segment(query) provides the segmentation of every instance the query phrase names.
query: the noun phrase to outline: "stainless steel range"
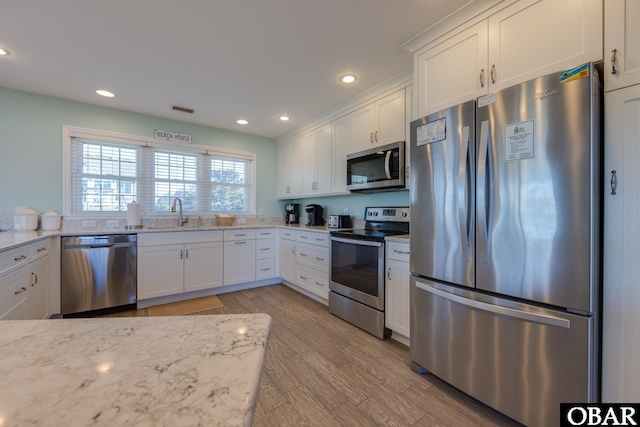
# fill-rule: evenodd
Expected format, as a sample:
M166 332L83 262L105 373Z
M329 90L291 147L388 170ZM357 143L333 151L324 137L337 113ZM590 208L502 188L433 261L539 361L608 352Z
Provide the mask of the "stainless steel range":
M385 305L385 255L384 240L386 236L409 234L409 207L366 207L365 212L365 228L349 231L331 231L329 309L331 313L347 321L381 339L389 338L391 331L385 327L384 309Z

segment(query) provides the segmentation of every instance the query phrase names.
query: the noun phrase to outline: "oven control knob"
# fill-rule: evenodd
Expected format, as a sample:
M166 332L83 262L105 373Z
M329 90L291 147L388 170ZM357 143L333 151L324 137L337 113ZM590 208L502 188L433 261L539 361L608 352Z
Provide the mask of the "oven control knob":
M402 212L401 216L406 218L408 216L407 212Z
M374 212L374 216L378 216L378 212L376 212L378 211Z

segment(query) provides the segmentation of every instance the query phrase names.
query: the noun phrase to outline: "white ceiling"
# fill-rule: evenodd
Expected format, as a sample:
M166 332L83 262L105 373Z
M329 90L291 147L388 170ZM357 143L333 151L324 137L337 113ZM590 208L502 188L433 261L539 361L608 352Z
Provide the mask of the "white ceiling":
M273 138L281 135L363 92L412 67L412 56L401 44L472 0L118 0L98 1L76 0L1 0L0 5L0 46L12 52L9 57L0 57L0 87L8 88ZM358 74L358 81L349 86L339 83L338 77L347 72ZM171 111L172 104L195 109L194 115ZM115 92L116 98L103 98L94 93L100 88ZM286 123L277 119L282 114L289 114L293 120ZM236 124L238 118L246 118L250 124L243 126Z

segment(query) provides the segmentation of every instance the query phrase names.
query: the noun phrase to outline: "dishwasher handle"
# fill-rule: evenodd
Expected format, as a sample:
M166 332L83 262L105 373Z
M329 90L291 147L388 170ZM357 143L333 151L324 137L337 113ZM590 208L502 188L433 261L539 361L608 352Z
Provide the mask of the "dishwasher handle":
M122 243L116 243L94 244L87 244L65 245L64 248L65 250L72 249L98 249L102 248L121 247L136 247L136 242L124 242Z

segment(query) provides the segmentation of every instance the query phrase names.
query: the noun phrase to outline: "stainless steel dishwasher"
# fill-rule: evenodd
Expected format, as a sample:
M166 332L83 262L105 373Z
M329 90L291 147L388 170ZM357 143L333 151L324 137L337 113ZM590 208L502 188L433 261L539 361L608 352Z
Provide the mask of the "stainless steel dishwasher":
M68 317L81 313L85 315L98 314L105 312L134 308L137 300L137 235L100 235L98 236L78 236L62 238L61 264L61 312L63 316Z

